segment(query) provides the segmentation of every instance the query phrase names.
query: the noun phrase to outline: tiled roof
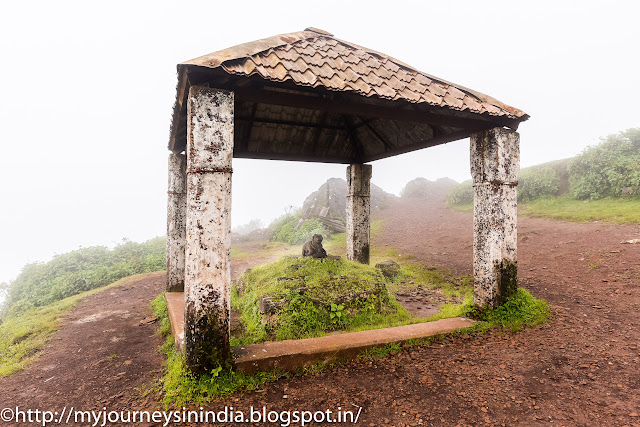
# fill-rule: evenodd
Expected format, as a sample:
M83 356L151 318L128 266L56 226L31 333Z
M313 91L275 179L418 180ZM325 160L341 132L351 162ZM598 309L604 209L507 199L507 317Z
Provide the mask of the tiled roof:
M417 104L426 104L447 109L506 118L522 121L529 118L524 112L504 104L488 96L424 73L386 55L337 39L325 31L308 28L302 32L281 35L238 46L188 61L183 65L196 65L211 68L220 67L230 74L244 76L258 75L265 79L277 82L290 81L300 86L323 87L331 91L349 92L372 98L376 97L389 100L402 100Z

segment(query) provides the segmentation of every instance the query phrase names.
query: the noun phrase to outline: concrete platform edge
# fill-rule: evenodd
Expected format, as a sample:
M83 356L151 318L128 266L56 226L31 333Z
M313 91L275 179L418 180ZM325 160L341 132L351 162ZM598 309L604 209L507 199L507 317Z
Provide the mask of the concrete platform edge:
M475 325L475 321L465 318L457 317L435 321L388 328L346 333L306 339L271 342L233 347L236 370L248 374L275 369L285 371L294 371L317 362L327 362L350 359L373 347L381 347L390 343L401 343L413 339L419 339L452 332ZM184 294L180 292L165 292L172 332L177 350L184 351Z

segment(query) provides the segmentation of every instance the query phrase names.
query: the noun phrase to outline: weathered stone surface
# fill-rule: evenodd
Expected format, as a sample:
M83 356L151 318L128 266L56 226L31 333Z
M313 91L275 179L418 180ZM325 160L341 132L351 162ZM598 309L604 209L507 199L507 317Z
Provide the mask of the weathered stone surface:
M172 336L173 334L175 348L179 351L184 351L184 315L185 311L184 292L166 292L165 297L167 304L167 309L171 326Z
M347 167L347 183L348 187L346 213L346 233L347 259L365 264L369 264L370 252L370 181L372 174L372 166L363 164L352 164Z
M382 262L375 265L375 268L380 269L382 273L385 277L393 277L399 272L400 268L399 264L392 260L388 260Z
M167 214L167 229L166 260L167 274L166 291L171 292L179 292L184 290L185 260L186 228L186 155L178 153L170 153L168 164L168 191Z
M506 184L517 185L517 180L519 169L519 134L512 130L501 128L494 128L489 130L476 133L471 136L471 172L474 183L496 183L501 185Z
M185 280L185 358L187 365L192 371L201 373L208 372L220 365L231 363L229 339L230 333L230 263L231 187L233 140L234 96L232 92L200 87L191 87L188 100L187 191L187 222Z
M282 308L284 302L281 300L274 297L270 295L265 295L260 299L259 306L259 310L261 314L266 315L271 315L275 313Z
M519 165L519 136L516 132L499 128L473 134L471 138L471 168L474 186L474 303L479 306L487 305L493 307L499 305L517 290L517 177Z
M316 338L270 342L234 347L233 352L236 358L235 362L236 370L248 374L275 369L287 371L293 371L320 361L333 361L355 357L363 351L372 347L384 346L389 343L400 343L412 339L417 339L452 332L459 329L473 326L475 322L469 319L457 317L439 320L434 322L421 323L390 328L332 335Z

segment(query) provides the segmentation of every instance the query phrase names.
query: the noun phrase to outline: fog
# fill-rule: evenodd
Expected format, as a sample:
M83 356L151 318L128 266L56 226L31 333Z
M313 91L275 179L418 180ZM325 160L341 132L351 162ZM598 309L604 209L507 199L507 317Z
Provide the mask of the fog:
M0 21L0 45L2 50L0 122L2 127L0 166L0 222L2 226L0 251L0 282L14 278L26 262L45 261L55 255L83 246L116 244L123 238L139 241L165 234L167 163L169 126L176 85L176 64L204 54L271 35L302 30L309 26L325 29L343 39L389 54L425 72L490 95L529 114L532 118L520 126L522 167L575 155L604 136L639 125L637 101L640 97L636 63L640 6L635 2L514 2L510 1L408 2L326 2L319 3L281 2L112 1L108 2L60 1L6 2ZM234 163L232 225L237 226L257 217L267 222L283 213L287 205L301 206L306 196L331 177L345 177L346 166L336 165L235 159ZM459 181L470 178L468 139L379 161L373 162L373 183L397 195L408 181L420 176L431 179L447 176Z

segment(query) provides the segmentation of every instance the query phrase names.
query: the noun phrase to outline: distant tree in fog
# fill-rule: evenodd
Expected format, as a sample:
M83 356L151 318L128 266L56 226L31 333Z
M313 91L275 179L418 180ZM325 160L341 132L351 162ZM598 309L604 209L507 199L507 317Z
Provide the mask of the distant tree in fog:
M255 230L259 229L264 228L264 222L260 219L253 219L246 224L238 226L239 227L232 228L232 232L240 234L245 235Z

